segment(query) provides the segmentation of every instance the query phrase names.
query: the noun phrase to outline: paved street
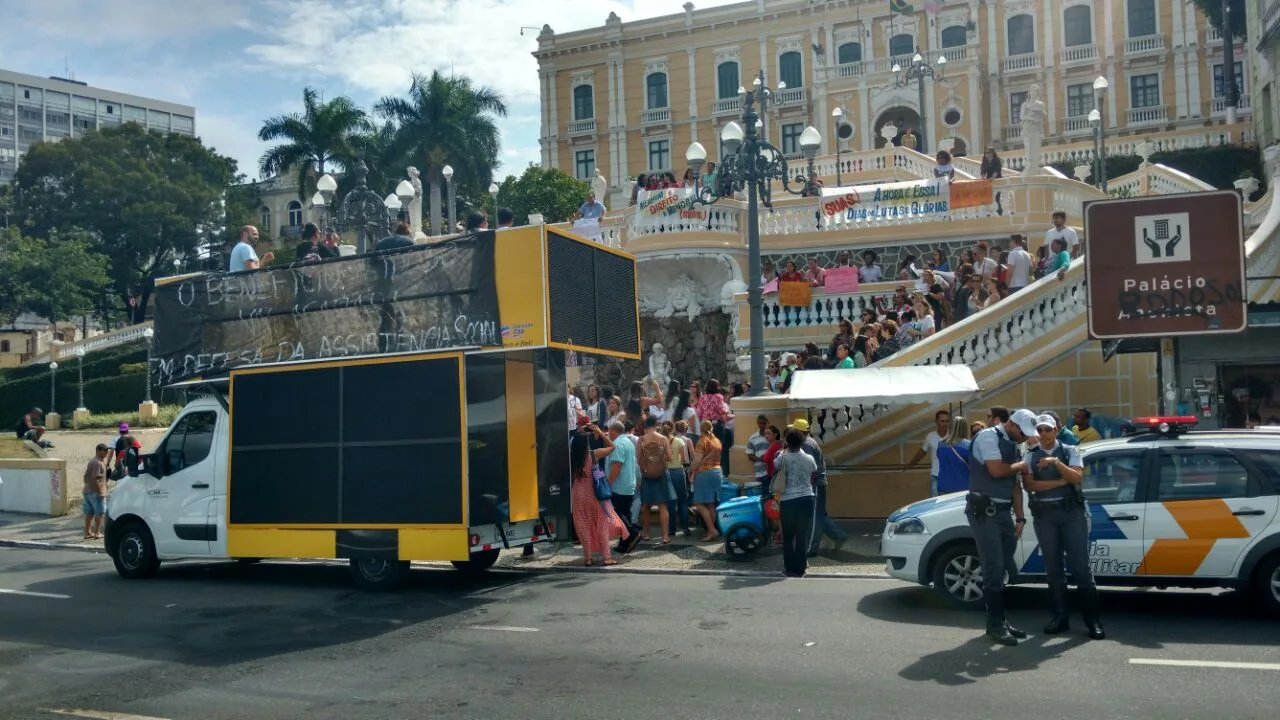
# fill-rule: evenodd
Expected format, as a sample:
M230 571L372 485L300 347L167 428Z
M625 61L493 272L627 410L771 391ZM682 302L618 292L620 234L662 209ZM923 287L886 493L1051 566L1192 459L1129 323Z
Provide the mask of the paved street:
M130 583L117 579L106 556L64 551L0 549L0 718L54 718L50 710L85 710L81 717L232 718L577 718L624 717L1023 718L1044 714L1101 718L1274 717L1280 679L1280 624L1250 614L1231 593L1107 592L1109 641L1035 637L1017 648L995 648L978 637L979 615L943 609L928 590L891 581L624 575L602 571L569 575L495 573L474 581L450 571L418 570L408 591L386 595L360 593L348 586L344 567L270 563L245 569L232 565L168 565L154 581ZM1042 623L1043 590L1019 589L1013 594L1013 620L1031 630ZM1222 661L1260 664L1231 669L1202 665ZM1186 661L1187 666L1138 664L1133 661Z

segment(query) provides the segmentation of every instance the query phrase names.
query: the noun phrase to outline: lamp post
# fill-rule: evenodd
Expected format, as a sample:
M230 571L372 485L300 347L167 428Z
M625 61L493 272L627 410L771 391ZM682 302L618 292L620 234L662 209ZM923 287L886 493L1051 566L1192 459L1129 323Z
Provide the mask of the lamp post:
M496 227L497 221L497 200L500 188L496 182L491 182L489 189L489 194L491 195L493 207L493 217L494 221L493 226Z
M404 215L404 220L410 224L411 230L416 228L416 224L414 218L410 217L411 213L411 204L414 200L415 194L414 186L407 180L401 180L397 185L395 189L395 194L399 201L400 206Z
M362 157L351 170L357 185L343 198L341 205L334 210L331 198L337 187L336 181L329 173L322 176L317 183L318 191L330 209L330 218L335 229L340 232L355 230L357 234L357 252L362 254L367 251L369 242L369 228L381 227L383 232L389 224L388 209L384 199L368 188L366 183L368 168Z
M338 185L332 175L325 173L317 182L317 191L313 196L311 200L313 207L317 209L322 213L325 220L322 224L327 226L329 217L331 212L331 204Z
M55 360L49 363L49 368L51 372L51 397L50 401L49 412L56 414L56 373L59 366Z
M77 412L81 412L86 410L84 396L83 359L85 355L85 351L83 347L78 347L73 351L78 361L78 378L79 400Z
M750 316L750 396L769 395L765 378L765 366L759 206L771 207L772 180L780 180L784 189L791 194L802 195L814 188L813 161L822 138L816 128L806 127L799 139L801 148L808 161L808 177L798 176L794 179L802 186L793 189L787 161L783 153L760 137L757 131L756 104L763 106L769 96L761 71L754 83L752 92L740 89L742 96L741 125L731 121L721 131L721 140L725 153L717 167L718 187L701 187L696 190L698 203L711 204L745 189L748 196L748 301ZM686 161L698 175L707 157L705 148L699 142L693 142L686 151Z
M386 208L389 218L398 218L403 206L401 201L395 192L388 194L383 200L384 207Z
M928 78L936 82L943 79L943 67L946 63L945 55L940 54L935 65L930 65L918 51L912 58L909 66L904 69L896 62L890 70L899 76L894 82L894 86L900 88L908 87L913 81L917 83L918 93L918 105L920 109L920 151L924 152L927 148L927 111L924 80Z
M1088 113L1088 120L1093 127L1095 136L1095 155L1097 167L1095 174L1098 182L1098 186L1102 192L1107 193L1107 177L1105 165L1105 131L1102 118L1103 99L1109 86L1107 79L1099 75L1093 82L1095 97L1095 108Z
M457 224L456 217L456 188L453 182L454 170L450 165L445 165L441 172L447 184L448 200L448 232L442 234L450 234L456 231Z
M147 342L147 393L142 402L151 402L151 338L156 337L156 331L148 327L147 329L142 331L142 337L146 338Z
M843 113L842 108L838 107L832 110L832 115L835 126L837 164L836 167L836 185L841 186L841 155L842 143L853 138L855 133L853 125L843 120Z

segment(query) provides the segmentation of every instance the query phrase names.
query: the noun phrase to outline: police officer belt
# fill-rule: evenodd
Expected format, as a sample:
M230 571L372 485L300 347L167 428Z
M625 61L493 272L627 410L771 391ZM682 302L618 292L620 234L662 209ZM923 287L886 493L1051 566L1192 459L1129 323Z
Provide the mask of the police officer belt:
M966 497L968 503L976 513L985 515L988 517L994 517L998 512L1008 510L1013 503L1009 500L1002 500L978 493L970 493Z

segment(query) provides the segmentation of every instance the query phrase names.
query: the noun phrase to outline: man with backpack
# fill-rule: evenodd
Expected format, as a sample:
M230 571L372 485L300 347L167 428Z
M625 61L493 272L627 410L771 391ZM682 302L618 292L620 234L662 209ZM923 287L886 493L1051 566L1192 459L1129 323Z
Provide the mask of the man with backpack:
M1043 413L1036 420L1037 441L1026 455L1023 485L1031 494L1030 506L1035 533L1043 556L1050 593L1052 617L1044 632L1049 635L1062 633L1069 629L1069 613L1065 570L1069 568L1072 580L1076 585L1087 634L1092 639L1104 639L1105 635L1100 620L1099 595L1092 575L1089 554L1089 519L1087 506L1081 487L1084 468L1078 448L1057 442L1058 424L1053 417Z
M656 504L659 508L659 520L662 533L662 545L670 544L668 503L676 498L667 473L668 464L671 459L671 442L657 430L657 418L651 414L645 417L643 434L636 444L636 452L641 478L641 540L647 540L652 506Z
M128 423L121 423L118 428L120 434L114 444L113 452L108 458L108 478L118 481L126 476L136 472L138 468L141 444L135 437L130 434L130 427Z

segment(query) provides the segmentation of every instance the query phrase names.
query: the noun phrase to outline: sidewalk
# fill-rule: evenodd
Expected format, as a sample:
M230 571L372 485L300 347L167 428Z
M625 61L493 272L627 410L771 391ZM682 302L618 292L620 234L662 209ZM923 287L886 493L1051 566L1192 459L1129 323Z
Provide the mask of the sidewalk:
M698 538L677 534L670 545L664 546L655 541L641 544L629 555L617 555L620 563L608 571L651 573L733 575L777 574L782 571L781 549L774 544L745 561L730 560L725 553L723 542L699 543ZM0 512L0 547L41 548L104 552L102 540L83 540L83 518L76 509L68 516L57 518ZM810 573L819 576L844 577L886 577L883 561L878 559L878 545L883 520L840 521L850 538L838 552L833 551L829 541L824 541L820 556L810 559ZM537 544L534 558L524 558L520 548L504 551L496 567L511 570L553 572L590 571L594 569L582 567L582 549L567 542Z

